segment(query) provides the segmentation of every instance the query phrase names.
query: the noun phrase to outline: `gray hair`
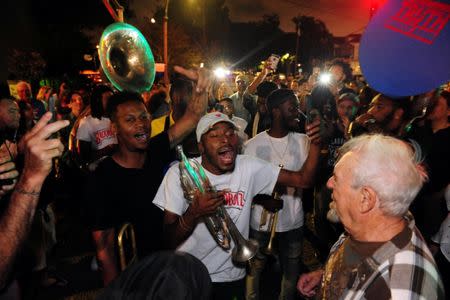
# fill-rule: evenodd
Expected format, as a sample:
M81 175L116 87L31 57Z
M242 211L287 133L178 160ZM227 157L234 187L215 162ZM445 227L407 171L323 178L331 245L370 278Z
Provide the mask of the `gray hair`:
M347 142L341 147L340 152L341 157L348 152L355 152L358 156L358 163L353 170L352 188L359 188L366 186L371 187L376 193L379 199L380 209L386 214L392 216L402 216L407 212L410 205L425 182L428 178L424 168L419 164L415 158L412 148L406 143L396 138L379 134L372 135L363 135L352 139Z

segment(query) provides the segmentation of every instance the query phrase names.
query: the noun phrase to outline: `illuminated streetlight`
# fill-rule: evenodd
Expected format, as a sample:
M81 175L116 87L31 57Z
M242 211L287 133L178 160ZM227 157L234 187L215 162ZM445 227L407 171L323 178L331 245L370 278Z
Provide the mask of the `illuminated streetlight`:
M153 18L151 18L150 21L152 24L156 23L156 20Z

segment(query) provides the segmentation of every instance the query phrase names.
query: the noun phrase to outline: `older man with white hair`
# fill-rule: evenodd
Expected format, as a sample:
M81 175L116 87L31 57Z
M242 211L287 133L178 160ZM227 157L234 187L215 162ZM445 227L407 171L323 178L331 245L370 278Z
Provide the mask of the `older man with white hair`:
M443 285L432 256L414 222L408 208L427 178L426 174L414 157L414 153L407 144L397 139L381 135L364 135L349 141L341 147L339 159L334 169L333 175L328 181L327 186L331 189L334 209L346 231L332 248L324 269L301 275L297 285L301 294L308 297L316 295L321 299L445 299Z
M20 101L24 101L28 103L32 106L35 121L37 121L45 114L46 110L45 106L43 102L32 97L32 92L31 85L27 82L23 81L19 81L16 86L17 93L19 102Z

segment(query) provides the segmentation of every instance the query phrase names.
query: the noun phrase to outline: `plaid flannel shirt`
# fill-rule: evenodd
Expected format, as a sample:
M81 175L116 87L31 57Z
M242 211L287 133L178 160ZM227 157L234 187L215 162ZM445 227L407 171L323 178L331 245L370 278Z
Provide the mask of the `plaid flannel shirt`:
M415 223L412 216L409 212L405 217L412 232L411 239L405 246L400 248L391 241L386 242L370 257L362 261L358 267L353 282L349 283L350 288L346 289L339 299L368 299L366 293L368 289L378 281L384 281L384 284L379 284L376 286L383 286L390 290L383 291L377 290L377 294L382 295L390 295L389 299L445 299L444 288L435 263L433 258L419 230L415 227ZM349 236L345 232L331 249L328 261L332 261L331 259ZM325 273L322 280L322 289L326 289L325 282Z

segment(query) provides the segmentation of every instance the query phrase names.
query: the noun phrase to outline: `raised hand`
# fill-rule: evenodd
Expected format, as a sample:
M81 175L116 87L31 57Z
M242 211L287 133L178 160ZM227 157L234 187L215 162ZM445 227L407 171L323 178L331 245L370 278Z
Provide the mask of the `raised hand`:
M195 81L195 91L192 96L192 98L188 103L184 115L172 126L168 130L169 139L171 147L173 147L181 142L196 126L201 117L206 113L208 106L208 91L210 90L212 82L212 74L207 70L203 68L195 69L186 69L175 65L175 71L185 76L191 80Z
M323 137L322 136L323 132L321 130L321 123L322 121L318 118L311 123L306 125L306 133L309 137L311 141L311 143L316 144L320 144L320 141L321 143Z
M182 67L178 66L175 66L174 69L177 72L185 76L196 83L196 87L195 92L200 93L207 92L210 88L212 84L213 80L213 75L210 70L204 68L192 69L186 69Z
M60 140L51 138L51 135L63 128L69 125L69 121L65 120L48 124L52 117L52 113L48 112L36 124L24 137L21 141L21 147L24 153L25 158L23 174L28 180L32 179L39 183L43 182L52 169L52 159L59 156L63 153L64 147Z

